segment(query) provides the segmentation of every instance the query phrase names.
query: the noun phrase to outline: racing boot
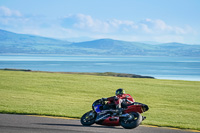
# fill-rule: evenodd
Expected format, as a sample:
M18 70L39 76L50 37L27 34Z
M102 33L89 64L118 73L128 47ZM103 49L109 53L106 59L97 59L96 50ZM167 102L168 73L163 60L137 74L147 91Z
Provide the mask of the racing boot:
M146 116L142 116L142 121L146 119Z

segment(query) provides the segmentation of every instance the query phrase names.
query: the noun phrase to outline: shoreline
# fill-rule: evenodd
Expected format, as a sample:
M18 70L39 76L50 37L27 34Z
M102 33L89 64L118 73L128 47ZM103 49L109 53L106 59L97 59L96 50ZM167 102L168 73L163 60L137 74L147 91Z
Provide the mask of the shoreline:
M42 72L51 73L55 73L70 74L74 74L89 75L104 76L120 77L136 78L146 78L155 79L154 77L150 76L145 76L134 74L121 73L109 72L61 72L45 71L36 71L28 69L21 69L7 68L3 68L5 69L0 69L0 70L11 71L18 71L33 72Z
M136 78L145 78L152 79L169 80L173 80L190 81L200 81L200 78L194 79L196 78L186 78L188 77L183 78L179 78L171 76L172 77L168 76L170 77L166 76L168 77L162 75L156 76L145 76L136 74L124 73L108 72L65 72L49 71L43 71L37 70L23 69L7 68L0 68L0 70L11 71L17 71L32 72L36 72L53 73L70 74L75 74L88 75L105 76L119 77Z

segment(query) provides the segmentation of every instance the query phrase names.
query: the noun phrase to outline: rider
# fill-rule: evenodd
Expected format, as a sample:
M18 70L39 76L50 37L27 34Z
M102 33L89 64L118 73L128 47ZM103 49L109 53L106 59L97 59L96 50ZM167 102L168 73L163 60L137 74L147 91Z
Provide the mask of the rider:
M103 110L114 109L115 109L119 112L117 113L121 113L121 109L125 107L126 107L127 104L131 104L135 102L135 101L131 96L130 94L125 94L125 90L121 88L120 88L118 89L117 89L115 94L116 94L115 96L107 98L102 98L103 101L108 101L106 105L104 105Z

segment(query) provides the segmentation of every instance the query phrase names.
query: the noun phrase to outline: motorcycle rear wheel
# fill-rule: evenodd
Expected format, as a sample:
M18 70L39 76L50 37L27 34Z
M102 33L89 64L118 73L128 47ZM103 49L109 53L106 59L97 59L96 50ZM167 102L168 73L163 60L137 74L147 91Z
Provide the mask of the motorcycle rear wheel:
M81 117L81 121L80 119L82 125L87 126L89 126L95 123L95 121L96 115L94 111L90 111L86 113Z
M129 114L129 117L121 118L120 119L120 124L123 128L127 129L131 129L135 128L140 125L140 124L142 121L142 117L140 113L136 112L133 112Z

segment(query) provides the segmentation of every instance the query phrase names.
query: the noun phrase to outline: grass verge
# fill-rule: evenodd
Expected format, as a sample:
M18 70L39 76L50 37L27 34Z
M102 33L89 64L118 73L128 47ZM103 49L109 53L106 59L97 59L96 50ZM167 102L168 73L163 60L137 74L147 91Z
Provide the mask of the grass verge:
M146 104L150 107L149 111L143 114L148 118L142 123L145 124L160 126L173 127L185 129L191 129L200 130L200 111L199 113L200 105L200 81L190 81L168 80L149 79L117 77L98 76L92 75L68 74L55 73L11 71L0 70L0 113L30 114L45 115L79 118L87 111L91 110L91 105L94 100L104 97L113 96L117 88L124 88L126 92L132 95L137 102L141 102Z

